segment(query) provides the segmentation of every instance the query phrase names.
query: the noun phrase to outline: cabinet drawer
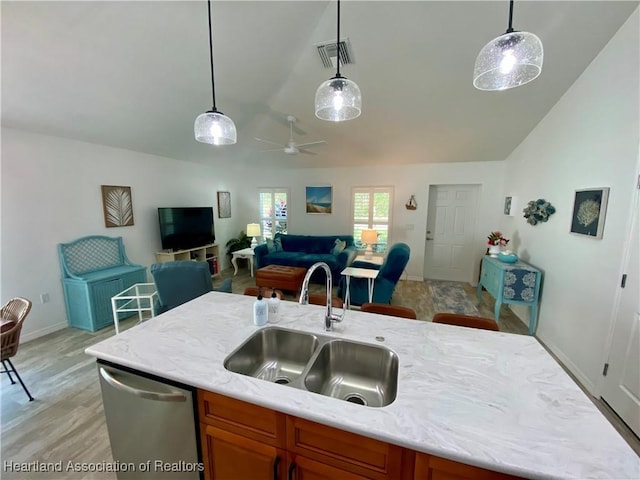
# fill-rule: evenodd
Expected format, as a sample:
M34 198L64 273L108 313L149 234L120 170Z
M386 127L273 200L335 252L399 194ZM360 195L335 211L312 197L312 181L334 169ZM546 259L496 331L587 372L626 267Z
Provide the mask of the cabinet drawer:
M200 421L249 438L274 446L282 448L286 447L286 415L266 408L198 389L198 405Z
M372 479L400 478L402 463L403 448L394 445L322 425L295 417L287 416L287 449L291 452Z

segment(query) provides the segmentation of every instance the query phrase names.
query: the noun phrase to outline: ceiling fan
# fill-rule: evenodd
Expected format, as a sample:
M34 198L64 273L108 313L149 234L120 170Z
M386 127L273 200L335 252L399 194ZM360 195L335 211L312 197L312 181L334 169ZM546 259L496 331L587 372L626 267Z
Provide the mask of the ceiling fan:
M284 151L285 154L294 155L301 153L313 155L317 155L317 153L301 147L310 147L327 143L325 140L312 142L299 144L294 141L293 136L293 125L296 121L296 117L289 115L286 117L290 127L290 136L289 140L286 144L282 144L267 140L255 137L255 140L266 143L278 146L280 148L275 149L263 150L263 152L276 151Z

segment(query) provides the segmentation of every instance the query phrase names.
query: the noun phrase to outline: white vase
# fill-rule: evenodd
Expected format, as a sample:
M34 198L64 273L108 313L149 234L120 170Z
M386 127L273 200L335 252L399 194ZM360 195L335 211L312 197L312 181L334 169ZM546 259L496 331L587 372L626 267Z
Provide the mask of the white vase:
M489 255L492 257L497 257L501 250L501 247L498 245L490 245L489 248Z

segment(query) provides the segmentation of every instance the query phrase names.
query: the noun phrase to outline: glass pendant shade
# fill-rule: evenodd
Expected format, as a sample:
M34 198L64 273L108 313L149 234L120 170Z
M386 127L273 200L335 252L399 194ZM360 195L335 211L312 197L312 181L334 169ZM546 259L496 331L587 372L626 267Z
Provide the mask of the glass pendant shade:
M237 143L237 134L235 124L230 118L219 112L215 111L209 111L199 115L195 120L194 127L195 139L200 142L213 145L228 145Z
M361 114L362 99L360 89L356 83L343 77L336 76L322 83L317 90L315 97L315 114L319 119L337 122L349 120L356 118Z
M492 91L505 90L523 85L537 78L541 73L543 61L543 48L542 43L536 35L531 33L514 31L506 33L494 39L482 48L476 60L474 69L473 84L478 90Z

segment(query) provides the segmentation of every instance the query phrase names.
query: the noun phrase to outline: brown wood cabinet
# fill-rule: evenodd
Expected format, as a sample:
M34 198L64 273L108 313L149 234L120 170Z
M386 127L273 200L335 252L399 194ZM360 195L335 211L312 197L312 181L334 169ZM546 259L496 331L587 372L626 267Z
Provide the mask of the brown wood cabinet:
M210 392L198 390L198 400L201 444L206 480L213 480L436 480L511 480L516 478L413 451L394 445L320 424Z
M515 480L520 478L484 469L429 455L422 453L416 453L415 470L414 480Z

